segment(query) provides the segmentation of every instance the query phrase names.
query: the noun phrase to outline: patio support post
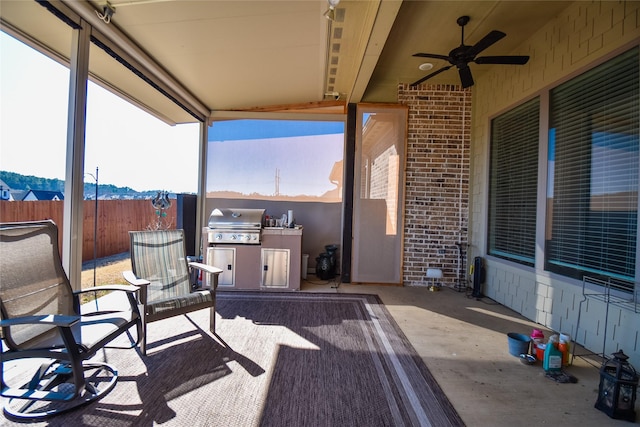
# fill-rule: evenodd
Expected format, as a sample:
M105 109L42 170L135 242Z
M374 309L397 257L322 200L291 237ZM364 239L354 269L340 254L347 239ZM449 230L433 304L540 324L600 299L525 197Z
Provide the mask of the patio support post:
M197 247L195 251L196 255L204 256L204 253L201 253L200 250L205 251L198 242L202 242L202 228L204 225L204 218L208 218L208 214L206 211L206 192L207 170L208 144L208 131L209 121L207 120L203 122L200 122L199 137L198 179L198 195L196 205L196 231L195 235Z
M67 131L67 144L64 199L62 259L64 268L74 289L78 290L81 286L80 282L82 266L83 226L83 203L85 140L87 90L90 39L91 27L85 21L81 20L79 29L73 31L73 38L70 65L70 76Z

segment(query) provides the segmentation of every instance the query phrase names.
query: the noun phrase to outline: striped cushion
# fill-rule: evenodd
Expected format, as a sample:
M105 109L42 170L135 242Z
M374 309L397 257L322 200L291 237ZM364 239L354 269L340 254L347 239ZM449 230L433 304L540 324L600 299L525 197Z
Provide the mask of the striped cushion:
M213 301L213 294L208 291L200 291L181 296L177 298L159 300L155 301L147 306L147 314L150 315L158 314L167 311L172 311L198 304Z
M152 305L160 301L164 301L176 298L188 301L192 300L190 281L184 243L184 235L182 230L159 230L157 231L140 231L130 232L131 240L131 254L133 273L139 278L149 280L151 284L148 289L148 303Z

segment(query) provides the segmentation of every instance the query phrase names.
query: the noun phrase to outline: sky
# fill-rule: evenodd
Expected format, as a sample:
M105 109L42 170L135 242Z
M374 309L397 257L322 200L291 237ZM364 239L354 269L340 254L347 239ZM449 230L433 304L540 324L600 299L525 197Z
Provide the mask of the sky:
M170 126L91 82L88 86L85 161L85 182L94 184L97 166L99 183L132 188L137 191L162 190L172 192L197 193L199 124ZM340 122L317 122L245 120L216 122L209 131L209 141L218 141L216 154L239 161L221 161L219 156L210 157L210 167L217 171L209 174L207 190L232 190L248 194L253 191L271 195L275 187L276 168L280 173L280 193L289 195L310 194L319 195L336 187L327 178L334 164L342 160L344 123ZM0 170L47 178L65 179L67 105L70 70L0 31ZM265 141L247 150L249 142L257 139Z
M197 192L197 179L199 124L170 126L96 85L90 82L88 89L87 124L85 162L85 182L93 184L97 166L99 183L132 188L139 191L150 190L191 193ZM0 31L0 170L41 177L65 179L67 105L69 73L68 69Z
M276 195L276 181L279 194L289 196L320 196L329 191L337 189L337 185L330 181L329 176L335 164L343 160L344 138L343 133L329 134L252 139L219 141L210 144L208 164L210 169L207 178L207 191L234 191L248 195L254 193L265 195ZM228 158L243 159L237 162L227 162Z
M330 181L329 176L335 164L342 161L344 148L344 122L322 122L267 120L216 121L209 131L207 191L231 191L245 194L276 195L276 189L279 195L294 196L320 196L329 191L337 189L337 185ZM230 163L228 159L241 159Z
M321 134L343 134L345 125L341 122L321 122L273 120L243 120L239 127L234 121L224 121L216 122L213 127L209 132L209 141L247 140L258 139L265 139L289 137L293 135L298 136L311 136Z

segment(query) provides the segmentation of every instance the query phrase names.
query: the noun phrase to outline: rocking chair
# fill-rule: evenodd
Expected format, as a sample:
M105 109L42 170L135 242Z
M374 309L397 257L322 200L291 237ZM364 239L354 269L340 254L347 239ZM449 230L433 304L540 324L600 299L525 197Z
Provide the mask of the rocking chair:
M6 397L4 411L9 418L22 419L42 419L64 412L102 397L115 386L118 376L116 369L108 364L89 360L101 349L133 326L137 326L137 338L141 337L141 320L135 295L137 287L127 285L102 286L73 291L60 259L57 227L53 221L0 224L0 321L2 343L0 379L2 396ZM81 313L80 294L105 290L127 295L118 301L128 300L128 307L116 308L110 302L108 310L100 311L101 300L119 295L108 295L94 300L89 311L84 304ZM21 367L36 368L36 373L24 384Z

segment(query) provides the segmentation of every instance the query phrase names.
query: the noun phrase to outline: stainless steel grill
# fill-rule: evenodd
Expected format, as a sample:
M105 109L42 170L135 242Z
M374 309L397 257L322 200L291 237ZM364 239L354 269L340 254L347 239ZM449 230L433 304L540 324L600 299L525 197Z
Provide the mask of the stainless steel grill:
M209 244L229 243L236 244L261 244L261 233L263 216L265 211L264 209L238 209L230 208L228 209L214 209L209 217L207 239Z

